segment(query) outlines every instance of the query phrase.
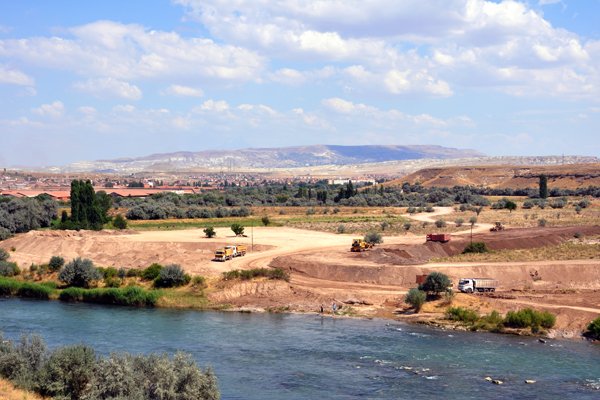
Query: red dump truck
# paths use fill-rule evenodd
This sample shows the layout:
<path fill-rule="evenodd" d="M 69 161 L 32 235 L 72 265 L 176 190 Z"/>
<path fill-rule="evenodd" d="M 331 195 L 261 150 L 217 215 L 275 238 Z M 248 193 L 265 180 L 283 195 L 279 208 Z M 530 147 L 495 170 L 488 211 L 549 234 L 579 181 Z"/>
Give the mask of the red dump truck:
<path fill-rule="evenodd" d="M 429 241 L 434 242 L 440 242 L 445 243 L 451 240 L 451 236 L 450 234 L 442 233 L 431 233 L 426 235 L 426 241 L 429 242 Z"/>

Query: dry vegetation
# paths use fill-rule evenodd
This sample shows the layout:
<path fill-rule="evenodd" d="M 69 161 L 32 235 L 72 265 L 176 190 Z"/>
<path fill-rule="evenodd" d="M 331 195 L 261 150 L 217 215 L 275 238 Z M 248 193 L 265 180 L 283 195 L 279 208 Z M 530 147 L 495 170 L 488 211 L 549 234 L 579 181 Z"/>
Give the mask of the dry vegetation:
<path fill-rule="evenodd" d="M 0 399 L 5 400 L 42 400 L 43 398 L 38 395 L 22 390 L 16 388 L 13 384 L 8 381 L 4 379 L 0 379 Z"/>
<path fill-rule="evenodd" d="M 478 253 L 462 254 L 449 257 L 431 259 L 430 262 L 434 263 L 447 262 L 512 262 L 535 261 L 583 260 L 584 259 L 600 259 L 600 243 L 590 243 L 582 241 L 572 241 L 555 246 L 550 246 L 537 248 L 493 251 L 486 253 Z"/>
<path fill-rule="evenodd" d="M 529 209 L 525 209 L 522 207 L 526 198 L 520 197 L 510 197 L 508 198 L 516 202 L 518 208 L 514 211 L 510 212 L 504 209 L 498 210 L 494 210 L 489 207 L 485 207 L 478 217 L 478 222 L 485 223 L 493 223 L 499 221 L 508 226 L 513 227 L 537 227 L 540 219 L 545 220 L 548 227 L 557 226 L 592 225 L 598 225 L 600 221 L 600 202 L 594 199 L 589 207 L 581 210 L 578 215 L 573 204 L 576 200 L 569 197 L 569 205 L 563 208 L 558 208 L 554 209 L 549 206 L 543 209 L 536 207 Z M 457 212 L 451 215 L 453 219 L 462 218 L 466 221 L 477 214 L 471 211 L 461 212 L 456 207 Z M 501 197 L 488 197 L 492 203 L 496 201 Z"/>

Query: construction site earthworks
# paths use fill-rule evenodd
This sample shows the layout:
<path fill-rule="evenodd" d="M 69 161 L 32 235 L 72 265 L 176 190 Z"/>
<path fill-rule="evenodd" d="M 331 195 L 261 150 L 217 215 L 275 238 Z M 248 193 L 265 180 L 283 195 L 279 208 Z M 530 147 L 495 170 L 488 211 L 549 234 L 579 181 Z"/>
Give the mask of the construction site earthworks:
<path fill-rule="evenodd" d="M 256 226 L 246 230 L 246 235 L 235 236 L 228 227 L 215 228 L 215 237 L 207 239 L 201 229 L 95 231 L 31 231 L 0 242 L 0 247 L 10 252 L 10 258 L 22 268 L 45 262 L 57 254 L 68 260 L 78 257 L 88 258 L 99 266 L 132 269 L 142 269 L 153 263 L 177 264 L 193 276 L 202 275 L 208 283 L 202 295 L 213 308 L 255 311 L 318 312 L 323 305 L 327 311 L 334 302 L 340 305 L 339 315 L 390 318 L 435 324 L 443 318 L 449 302 L 441 301 L 427 302 L 420 313 L 413 313 L 404 301 L 405 294 L 416 285 L 419 278 L 435 271 L 444 273 L 451 279 L 454 292 L 451 304 L 471 308 L 482 314 L 495 309 L 502 313 L 526 307 L 550 311 L 557 316 L 555 328 L 550 334 L 563 337 L 577 337 L 589 321 L 600 315 L 600 243 L 599 206 L 594 203 L 586 211 L 586 224 L 570 223 L 567 217 L 553 226 L 522 226 L 523 215 L 502 210 L 484 210 L 479 217 L 479 221 L 503 220 L 503 229 L 495 231 L 493 223 L 480 222 L 438 229 L 435 223 L 440 220 L 453 221 L 465 213 L 453 207 L 437 207 L 429 213 L 406 213 L 406 208 L 386 209 L 381 214 L 392 218 L 390 225 L 414 225 L 430 231 L 453 231 L 448 242 L 427 241 L 419 229 L 383 232 L 382 243 L 364 251 L 350 251 L 355 234 L 329 232 L 321 223 L 275 226 Z M 236 270 L 254 270 L 260 268 L 278 268 L 288 273 L 288 280 L 260 279 L 229 281 L 223 279 L 223 273 Z M 456 293 L 459 279 L 483 277 L 497 280 L 499 286 L 492 292 L 470 294 Z M 228 245 L 246 245 L 247 255 L 223 262 L 214 262 L 214 250 Z M 470 242 L 484 242 L 490 251 L 482 254 L 461 254 Z M 342 210 L 339 215 L 349 214 L 356 215 L 356 210 Z"/>

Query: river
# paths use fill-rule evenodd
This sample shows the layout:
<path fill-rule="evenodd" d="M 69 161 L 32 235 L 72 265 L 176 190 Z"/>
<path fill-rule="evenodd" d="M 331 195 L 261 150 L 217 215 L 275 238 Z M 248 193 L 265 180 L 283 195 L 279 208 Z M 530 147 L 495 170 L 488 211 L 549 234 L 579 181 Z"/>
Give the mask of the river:
<path fill-rule="evenodd" d="M 530 399 L 600 399 L 600 346 L 582 341 L 551 341 L 543 345 L 537 339 L 484 333 L 450 332 L 383 320 L 335 319 L 313 315 L 255 314 L 148 309 L 0 298 L 0 329 L 6 338 L 15 339 L 24 333 L 39 333 L 51 347 L 79 343 L 89 344 L 102 354 L 121 351 L 136 353 L 185 351 L 191 353 L 201 366 L 211 365 L 216 373 L 223 399 L 424 399 L 437 398 L 454 399 L 507 398 Z M 504 385 L 495 385 L 483 379 L 487 376 L 504 381 Z M 537 380 L 536 384 L 524 384 L 525 379 Z"/>

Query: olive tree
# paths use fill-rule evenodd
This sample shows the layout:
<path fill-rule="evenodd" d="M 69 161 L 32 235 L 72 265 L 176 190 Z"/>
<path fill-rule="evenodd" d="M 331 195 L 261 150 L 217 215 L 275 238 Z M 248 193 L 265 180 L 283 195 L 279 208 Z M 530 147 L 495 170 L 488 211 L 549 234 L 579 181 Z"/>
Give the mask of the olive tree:
<path fill-rule="evenodd" d="M 431 272 L 427 277 L 423 283 L 419 287 L 419 289 L 437 296 L 442 292 L 446 291 L 451 285 L 451 282 L 448 276 L 442 273 L 438 272 Z"/>

